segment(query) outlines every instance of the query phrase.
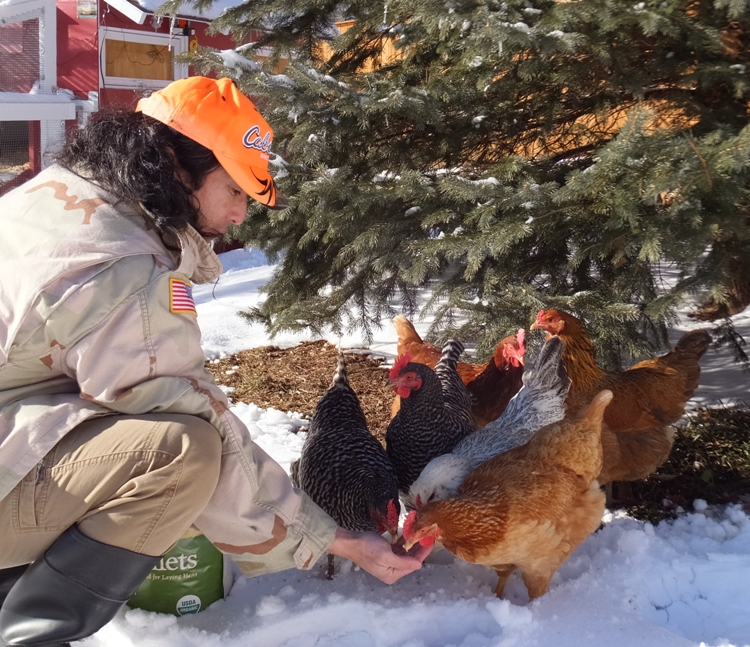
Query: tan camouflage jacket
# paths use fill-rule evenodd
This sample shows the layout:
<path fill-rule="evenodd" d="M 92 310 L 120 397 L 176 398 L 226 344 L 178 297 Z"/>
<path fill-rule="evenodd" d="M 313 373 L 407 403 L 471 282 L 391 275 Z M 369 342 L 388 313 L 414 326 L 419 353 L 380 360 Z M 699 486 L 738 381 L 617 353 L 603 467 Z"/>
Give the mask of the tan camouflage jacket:
<path fill-rule="evenodd" d="M 248 430 L 228 408 L 227 399 L 205 369 L 198 322 L 190 300 L 190 285 L 214 280 L 221 271 L 220 261 L 192 227 L 181 238 L 182 252 L 169 251 L 144 217 L 91 183 L 55 165 L 0 199 L 0 500 L 37 465 L 63 435 L 88 418 L 118 413 L 175 412 L 199 416 L 215 426 L 224 440 L 221 475 L 214 495 L 195 525 L 218 547 L 238 561 L 245 573 L 259 574 L 290 568 L 310 568 L 333 540 L 336 523 L 303 493 L 293 488 L 282 468 L 252 442 Z"/>

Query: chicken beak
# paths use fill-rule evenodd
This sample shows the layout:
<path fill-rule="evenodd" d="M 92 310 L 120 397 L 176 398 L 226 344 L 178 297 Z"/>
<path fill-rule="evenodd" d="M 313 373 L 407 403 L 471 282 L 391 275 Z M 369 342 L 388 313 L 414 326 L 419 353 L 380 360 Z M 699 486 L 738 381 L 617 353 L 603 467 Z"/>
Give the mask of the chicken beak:
<path fill-rule="evenodd" d="M 403 546 L 404 550 L 408 552 L 415 544 L 419 542 L 419 539 L 413 538 L 409 540 L 406 540 Z"/>
<path fill-rule="evenodd" d="M 531 330 L 539 329 L 543 327 L 536 322 L 535 322 L 531 324 L 530 329 Z"/>
<path fill-rule="evenodd" d="M 516 358 L 519 363 L 521 366 L 525 366 L 525 360 L 523 356 L 517 356 Z"/>

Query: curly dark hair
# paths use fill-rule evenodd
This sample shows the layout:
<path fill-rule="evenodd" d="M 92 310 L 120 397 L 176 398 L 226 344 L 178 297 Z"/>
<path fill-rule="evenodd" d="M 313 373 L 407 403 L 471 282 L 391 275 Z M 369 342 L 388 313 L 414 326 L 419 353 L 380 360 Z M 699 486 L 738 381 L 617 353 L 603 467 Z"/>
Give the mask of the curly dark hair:
<path fill-rule="evenodd" d="M 201 187 L 208 173 L 221 166 L 211 150 L 162 123 L 142 113 L 122 108 L 106 108 L 94 115 L 87 125 L 71 134 L 56 161 L 69 170 L 80 173 L 124 201 L 141 205 L 162 235 L 169 239 L 188 225 L 196 226 L 198 213 L 190 198 L 193 190 Z M 180 181 L 179 173 L 189 178 L 189 186 Z"/>

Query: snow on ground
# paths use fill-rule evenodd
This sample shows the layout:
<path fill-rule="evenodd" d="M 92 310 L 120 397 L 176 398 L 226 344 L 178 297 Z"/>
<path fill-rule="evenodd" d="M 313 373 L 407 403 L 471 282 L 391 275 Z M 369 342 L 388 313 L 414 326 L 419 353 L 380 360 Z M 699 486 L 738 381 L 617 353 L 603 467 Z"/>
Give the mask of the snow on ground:
<path fill-rule="evenodd" d="M 231 594 L 199 614 L 178 618 L 131 609 L 121 612 L 114 621 L 84 643 L 90 647 L 444 647 L 530 647 L 554 645 L 558 647 L 736 647 L 750 646 L 750 517 L 740 506 L 712 508 L 697 500 L 692 511 L 673 522 L 653 526 L 617 513 L 605 515 L 602 528 L 583 543 L 553 578 L 549 593 L 530 604 L 517 572 L 506 586 L 507 601 L 494 597 L 495 574 L 487 569 L 458 560 L 445 550 L 434 551 L 421 570 L 388 587 L 347 562 L 337 561 L 339 571 L 333 581 L 325 580 L 323 559 L 310 572 L 292 570 L 249 580 L 238 573 Z M 222 255 L 225 271 L 217 285 L 197 287 L 195 293 L 207 356 L 218 357 L 270 343 L 261 326 L 248 326 L 235 312 L 259 302 L 259 289 L 274 271 L 258 251 L 238 250 Z M 294 433 L 302 424 L 301 416 L 239 403 L 232 408 L 248 427 L 254 439 L 286 468 L 299 454 L 303 438 Z M 699 394 L 702 401 L 748 399 L 748 375 L 711 350 L 705 358 Z M 395 335 L 385 328 L 371 346 L 386 356 L 395 354 Z M 734 317 L 739 333 L 750 338 L 750 312 Z M 271 343 L 290 345 L 311 337 L 304 335 L 283 335 Z M 362 346 L 361 338 L 328 339 L 346 346 Z M 680 324 L 684 330 L 694 327 L 691 321 Z"/>

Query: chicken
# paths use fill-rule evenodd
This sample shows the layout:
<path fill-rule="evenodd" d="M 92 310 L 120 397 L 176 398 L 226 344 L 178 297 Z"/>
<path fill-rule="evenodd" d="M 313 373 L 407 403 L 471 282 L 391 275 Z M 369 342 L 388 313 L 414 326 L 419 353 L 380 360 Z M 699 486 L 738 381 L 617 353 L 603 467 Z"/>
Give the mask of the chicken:
<path fill-rule="evenodd" d="M 456 370 L 457 359 L 463 351 L 462 343 L 450 340 L 443 348 L 442 355 L 434 370 L 424 364 L 412 362 L 409 354 L 399 356 L 389 374 L 394 390 L 402 398 L 402 407 L 390 422 L 385 435 L 386 452 L 396 470 L 400 496 L 407 496 L 411 485 L 429 461 L 440 454 L 449 453 L 458 442 L 476 428 L 471 411 L 470 396 Z"/>
<path fill-rule="evenodd" d="M 507 337 L 500 341 L 488 363 L 480 366 L 484 366 L 483 370 L 466 384 L 472 398 L 472 410 L 477 426 L 484 426 L 497 419 L 505 410 L 510 400 L 521 389 L 524 366 L 525 344 L 525 329 L 519 329 L 516 335 Z"/>
<path fill-rule="evenodd" d="M 519 329 L 517 335 L 507 337 L 499 342 L 490 361 L 484 364 L 457 363 L 457 370 L 472 396 L 472 411 L 477 425 L 482 426 L 498 418 L 505 409 L 509 401 L 521 387 L 525 349 L 525 330 Z M 409 353 L 414 361 L 434 368 L 440 357 L 441 351 L 438 347 L 423 341 L 411 323 L 404 316 L 396 316 L 393 321 L 398 337 L 398 355 Z M 398 396 L 392 405 L 392 417 L 396 414 L 400 405 Z"/>
<path fill-rule="evenodd" d="M 563 360 L 572 382 L 566 403 L 568 414 L 574 413 L 597 392 L 603 389 L 612 390 L 613 402 L 606 410 L 602 432 L 604 459 L 603 468 L 599 478 L 600 483 L 644 478 L 656 470 L 666 459 L 672 447 L 675 430 L 672 425 L 683 415 L 686 404 L 697 386 L 700 373 L 699 360 L 710 344 L 710 335 L 703 329 L 685 333 L 669 354 L 639 362 L 626 371 L 612 372 L 601 369 L 595 362 L 593 346 L 584 324 L 571 314 L 553 309 L 539 311 L 532 329 L 542 328 L 550 335 L 558 335 L 565 344 Z"/>
<path fill-rule="evenodd" d="M 304 491 L 343 528 L 355 531 L 388 531 L 395 540 L 398 534 L 400 507 L 396 473 L 381 444 L 370 432 L 358 399 L 348 382 L 343 354 L 340 354 L 332 385 L 317 404 L 300 457 L 291 467 L 292 482 Z"/>
<path fill-rule="evenodd" d="M 519 568 L 531 600 L 547 592 L 551 577 L 584 539 L 597 529 L 605 509 L 605 498 L 596 479 L 602 465 L 601 424 L 605 408 L 612 398 L 612 392 L 603 390 L 573 419 L 567 418 L 537 431 L 528 443 L 499 455 L 482 464 L 467 476 L 455 497 L 431 502 L 408 514 L 403 527 L 404 549 L 408 550 L 417 542 L 426 545 L 438 541 L 458 558 L 494 569 L 499 577 L 495 595 L 501 597 L 508 578 L 515 567 Z"/>
<path fill-rule="evenodd" d="M 565 415 L 565 401 L 571 384 L 562 361 L 564 344 L 558 337 L 552 337 L 546 341 L 533 361 L 525 365 L 522 388 L 511 400 L 503 414 L 496 420 L 468 435 L 455 446 L 451 453 L 436 457 L 427 465 L 412 486 L 406 499 L 409 507 L 419 507 L 430 500 L 454 497 L 465 476 L 479 465 L 492 457 L 528 442 L 535 432 L 545 426 L 563 419 Z"/>

